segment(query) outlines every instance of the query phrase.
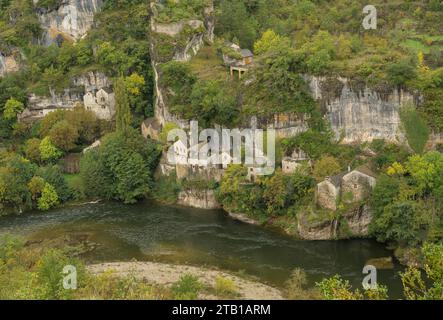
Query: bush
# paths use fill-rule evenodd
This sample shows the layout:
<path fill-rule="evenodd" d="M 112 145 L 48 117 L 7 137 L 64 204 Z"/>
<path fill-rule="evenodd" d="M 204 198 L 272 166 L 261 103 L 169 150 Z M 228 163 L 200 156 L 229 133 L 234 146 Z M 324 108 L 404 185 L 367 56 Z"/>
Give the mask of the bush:
<path fill-rule="evenodd" d="M 237 289 L 238 291 L 238 289 L 235 283 L 230 279 L 221 276 L 217 276 L 215 280 L 215 292 L 218 297 L 227 298 L 232 298 L 238 295 Z"/>
<path fill-rule="evenodd" d="M 39 210 L 45 211 L 55 206 L 59 203 L 59 199 L 56 191 L 54 187 L 48 183 L 46 183 L 42 191 L 41 192 L 41 197 L 38 199 L 37 206 Z"/>
<path fill-rule="evenodd" d="M 180 280 L 172 285 L 171 289 L 175 296 L 175 299 L 180 300 L 197 300 L 199 293 L 202 288 L 202 285 L 197 277 L 190 274 L 184 274 L 180 279 Z"/>

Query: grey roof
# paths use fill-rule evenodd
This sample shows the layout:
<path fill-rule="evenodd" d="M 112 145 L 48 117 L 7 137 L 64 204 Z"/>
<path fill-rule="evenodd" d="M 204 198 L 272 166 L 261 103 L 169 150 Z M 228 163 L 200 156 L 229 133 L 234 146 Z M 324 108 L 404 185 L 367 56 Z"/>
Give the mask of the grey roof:
<path fill-rule="evenodd" d="M 362 173 L 371 177 L 376 178 L 377 176 L 371 169 L 368 165 L 363 165 L 356 168 L 355 171 L 358 171 Z"/>
<path fill-rule="evenodd" d="M 241 49 L 241 51 L 240 52 L 243 58 L 252 57 L 253 55 L 253 53 L 248 49 Z"/>
<path fill-rule="evenodd" d="M 341 173 L 331 177 L 329 177 L 329 180 L 334 186 L 339 187 L 341 184 L 343 176 L 347 174 L 347 172 L 343 172 Z"/>
<path fill-rule="evenodd" d="M 102 87 L 101 90 L 102 90 L 109 94 L 114 92 L 112 90 L 110 87 Z"/>
<path fill-rule="evenodd" d="M 160 131 L 161 130 L 161 126 L 160 124 L 155 117 L 151 117 L 144 120 L 145 125 L 147 128 L 151 126 L 154 130 Z"/>

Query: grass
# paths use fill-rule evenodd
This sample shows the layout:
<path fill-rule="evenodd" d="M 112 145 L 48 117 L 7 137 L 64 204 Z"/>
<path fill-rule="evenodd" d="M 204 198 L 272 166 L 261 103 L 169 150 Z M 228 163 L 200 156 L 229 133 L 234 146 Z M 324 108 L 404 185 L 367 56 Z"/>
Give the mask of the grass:
<path fill-rule="evenodd" d="M 443 41 L 443 36 L 430 36 L 422 35 L 420 36 L 415 36 L 412 38 L 405 40 L 402 44 L 402 46 L 406 48 L 415 52 L 415 53 L 422 52 L 425 54 L 429 54 L 431 49 L 435 47 L 440 49 L 443 50 L 443 45 L 438 44 Z"/>
<path fill-rule="evenodd" d="M 81 178 L 79 174 L 64 174 L 64 177 L 69 186 L 72 187 L 78 185 L 80 182 L 81 184 Z"/>
<path fill-rule="evenodd" d="M 190 62 L 191 71 L 196 74 L 200 79 L 207 80 L 229 80 L 229 75 L 228 68 L 223 65 L 223 62 L 220 57 L 217 56 L 216 49 L 211 46 L 204 46 L 199 52 L 196 56 L 194 56 Z"/>

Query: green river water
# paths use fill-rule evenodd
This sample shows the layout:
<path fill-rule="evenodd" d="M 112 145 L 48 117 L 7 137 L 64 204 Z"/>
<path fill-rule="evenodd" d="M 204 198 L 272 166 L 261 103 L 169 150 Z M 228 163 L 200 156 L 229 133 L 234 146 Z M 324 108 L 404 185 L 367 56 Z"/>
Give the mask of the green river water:
<path fill-rule="evenodd" d="M 362 271 L 367 259 L 393 255 L 383 245 L 371 240 L 321 241 L 300 241 L 272 229 L 251 225 L 231 219 L 221 210 L 210 211 L 187 208 L 163 206 L 147 202 L 130 206 L 110 202 L 66 207 L 43 213 L 33 212 L 15 216 L 0 217 L 0 234 L 11 234 L 22 235 L 31 239 L 50 239 L 73 234 L 87 234 L 92 242 L 98 244 L 96 249 L 84 255 L 88 263 L 138 260 L 166 262 L 212 267 L 236 272 L 240 271 L 257 277 L 262 281 L 281 288 L 292 270 L 297 267 L 304 269 L 307 273 L 311 284 L 323 278 L 338 274 L 349 280 L 354 287 L 361 287 L 363 276 Z M 378 270 L 378 281 L 388 286 L 390 296 L 396 298 L 400 296 L 401 284 L 398 273 L 402 268 L 396 263 L 393 270 Z"/>

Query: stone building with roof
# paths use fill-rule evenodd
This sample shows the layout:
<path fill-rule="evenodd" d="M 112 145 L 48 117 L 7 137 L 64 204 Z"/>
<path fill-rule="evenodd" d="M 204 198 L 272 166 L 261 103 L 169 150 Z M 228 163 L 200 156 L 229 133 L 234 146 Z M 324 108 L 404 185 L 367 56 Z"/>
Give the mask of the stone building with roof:
<path fill-rule="evenodd" d="M 335 211 L 339 202 L 342 201 L 347 204 L 360 202 L 368 198 L 372 190 L 376 184 L 376 175 L 366 166 L 361 166 L 351 171 L 342 173 L 331 177 L 326 177 L 325 180 L 317 184 L 316 197 L 317 201 L 317 205 L 321 208 Z"/>
<path fill-rule="evenodd" d="M 230 68 L 230 73 L 233 77 L 235 72 L 239 72 L 237 73 L 240 79 L 244 73 L 248 71 L 249 67 L 254 61 L 254 56 L 250 49 L 244 49 L 240 48 L 237 44 L 226 42 L 224 48 L 222 49 L 223 53 L 222 55 L 224 64 Z"/>

